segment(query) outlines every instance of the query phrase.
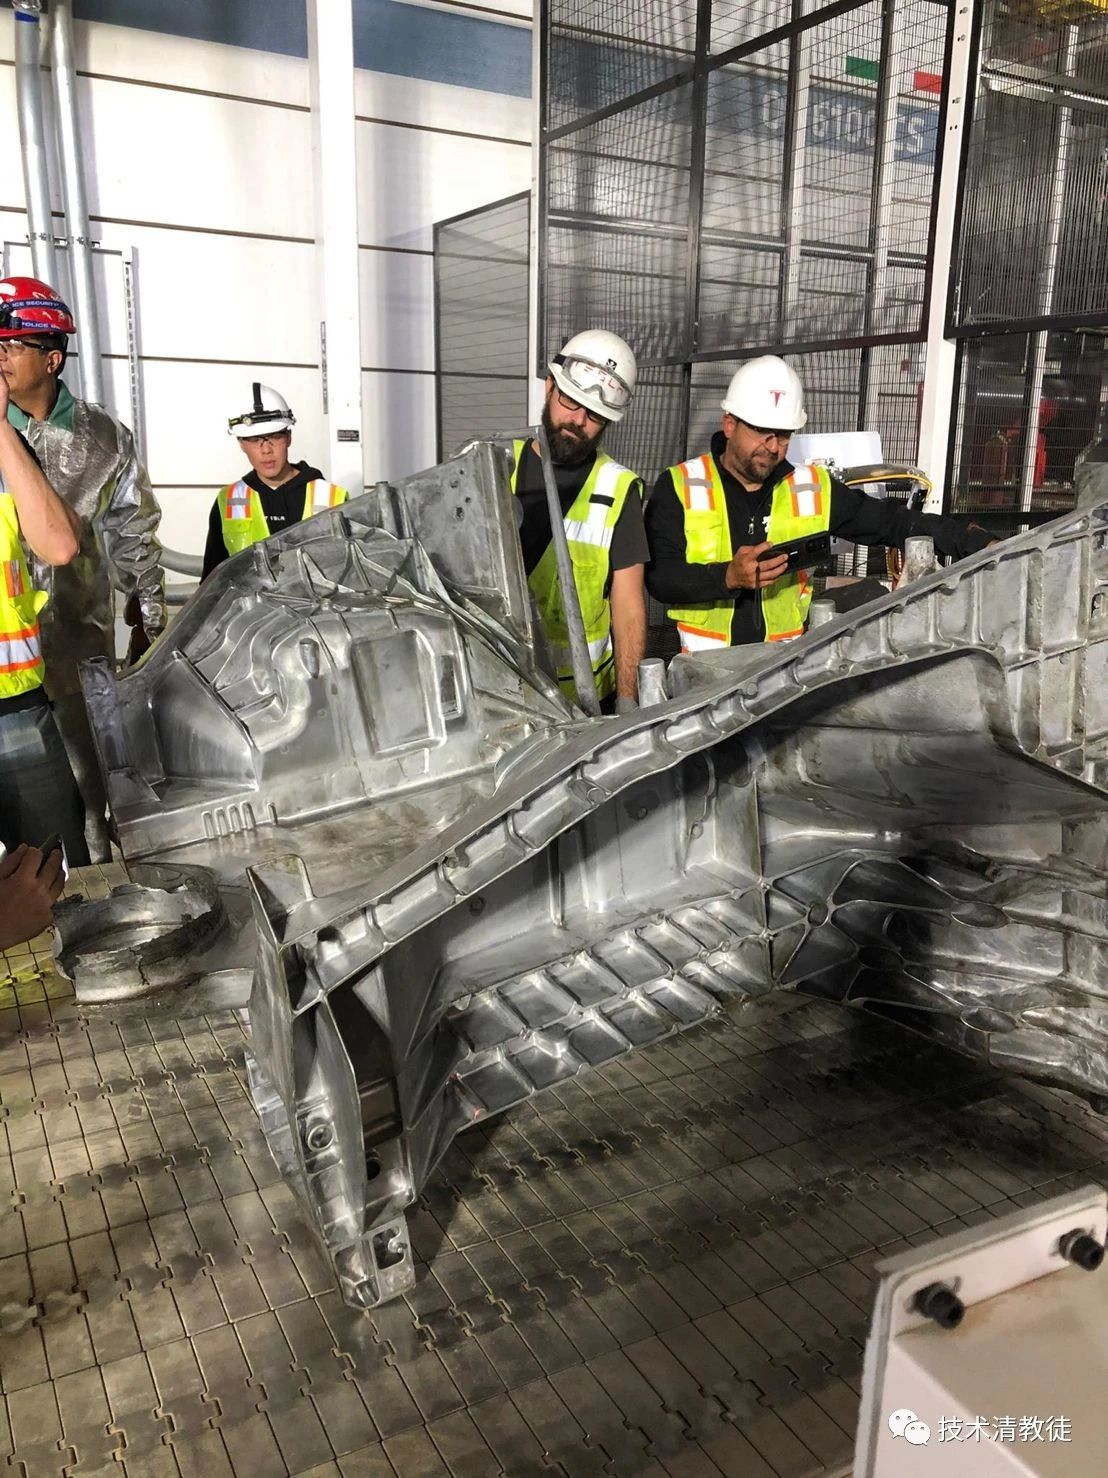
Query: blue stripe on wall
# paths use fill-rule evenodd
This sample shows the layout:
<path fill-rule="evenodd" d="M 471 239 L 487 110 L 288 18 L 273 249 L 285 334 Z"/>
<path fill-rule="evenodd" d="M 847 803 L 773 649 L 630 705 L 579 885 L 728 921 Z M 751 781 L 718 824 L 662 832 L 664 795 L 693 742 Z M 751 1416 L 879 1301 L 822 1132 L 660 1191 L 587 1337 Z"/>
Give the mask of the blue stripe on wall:
<path fill-rule="evenodd" d="M 531 29 L 471 16 L 406 5 L 397 0 L 354 0 L 354 56 L 358 68 L 528 98 L 531 92 Z M 76 18 L 300 57 L 307 57 L 306 0 L 73 0 Z"/>

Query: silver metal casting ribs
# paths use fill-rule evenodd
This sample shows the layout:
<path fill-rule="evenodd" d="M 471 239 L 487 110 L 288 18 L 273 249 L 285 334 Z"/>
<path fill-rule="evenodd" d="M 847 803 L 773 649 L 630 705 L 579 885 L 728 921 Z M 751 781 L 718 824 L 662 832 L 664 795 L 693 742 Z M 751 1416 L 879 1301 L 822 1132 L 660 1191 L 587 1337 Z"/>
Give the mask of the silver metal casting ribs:
<path fill-rule="evenodd" d="M 62 915 L 60 957 L 84 1001 L 135 995 L 178 1013 L 250 1000 L 253 1092 L 273 1153 L 312 1221 L 349 1302 L 370 1306 L 400 1292 L 413 1278 L 404 1214 L 455 1133 L 553 1083 L 709 1016 L 724 999 L 793 986 L 889 1016 L 981 1059 L 1095 1096 L 1108 1095 L 1108 501 L 1071 515 L 816 627 L 800 641 L 673 661 L 668 700 L 620 719 L 588 719 L 564 700 L 538 660 L 503 453 L 483 444 L 450 463 L 290 529 L 220 568 L 139 668 L 117 682 L 103 667 L 86 671 L 88 695 L 132 886 Z"/>

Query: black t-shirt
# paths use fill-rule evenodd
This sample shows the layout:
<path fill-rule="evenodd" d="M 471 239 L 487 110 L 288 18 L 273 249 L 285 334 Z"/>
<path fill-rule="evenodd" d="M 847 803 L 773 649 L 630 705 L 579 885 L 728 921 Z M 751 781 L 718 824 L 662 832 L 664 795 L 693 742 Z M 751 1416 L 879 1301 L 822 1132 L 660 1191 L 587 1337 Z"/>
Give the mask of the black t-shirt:
<path fill-rule="evenodd" d="M 736 608 L 731 637 L 734 645 L 764 640 L 765 632 L 759 591 L 729 589 L 725 582 L 726 562 L 696 564 L 687 562 L 683 507 L 669 468 L 659 476 L 645 511 L 652 559 L 646 573 L 647 590 L 657 600 L 669 606 L 688 607 L 732 600 Z M 930 535 L 938 553 L 960 559 L 985 547 L 996 536 L 965 517 L 935 515 L 912 511 L 896 499 L 876 499 L 831 477 L 830 534 L 863 545 L 902 547 L 907 536 Z M 774 486 L 792 472 L 794 466 L 785 459 L 775 467 L 756 491 L 747 490 L 720 462 L 726 443 L 722 432 L 716 432 L 710 447 L 724 487 L 733 549 L 765 542 Z"/>
<path fill-rule="evenodd" d="M 324 478 L 322 472 L 304 462 L 293 464 L 297 469 L 297 475 L 277 488 L 270 488 L 252 469 L 242 480 L 261 497 L 263 512 L 272 535 L 302 520 L 307 484 Z M 229 557 L 223 538 L 222 512 L 218 496 L 211 510 L 201 579 L 205 579 L 217 566 Z"/>
<path fill-rule="evenodd" d="M 551 528 L 541 461 L 534 451 L 531 443 L 527 441 L 521 454 L 516 487 L 523 514 L 520 534 L 525 570 L 528 577 L 537 566 L 551 542 Z M 642 483 L 637 481 L 626 498 L 615 525 L 609 553 L 611 570 L 646 564 L 649 554 L 642 509 Z M 595 462 L 590 461 L 577 468 L 554 467 L 555 479 L 563 514 L 569 510 L 591 472 Z"/>

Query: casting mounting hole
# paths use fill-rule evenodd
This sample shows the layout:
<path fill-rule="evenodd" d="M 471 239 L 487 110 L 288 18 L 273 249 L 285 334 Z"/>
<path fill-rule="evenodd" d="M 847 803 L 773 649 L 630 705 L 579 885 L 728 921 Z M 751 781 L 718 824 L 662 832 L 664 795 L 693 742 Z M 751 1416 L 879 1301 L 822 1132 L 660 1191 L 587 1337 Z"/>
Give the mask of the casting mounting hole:
<path fill-rule="evenodd" d="M 376 1234 L 373 1239 L 373 1251 L 378 1268 L 387 1269 L 403 1261 L 406 1249 L 402 1233 L 398 1230 L 385 1231 Z"/>

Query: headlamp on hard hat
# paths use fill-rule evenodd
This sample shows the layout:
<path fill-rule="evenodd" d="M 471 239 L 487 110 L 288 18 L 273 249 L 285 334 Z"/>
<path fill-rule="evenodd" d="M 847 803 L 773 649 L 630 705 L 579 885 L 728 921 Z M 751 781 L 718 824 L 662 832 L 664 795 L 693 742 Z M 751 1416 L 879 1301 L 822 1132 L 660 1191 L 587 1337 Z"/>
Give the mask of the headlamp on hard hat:
<path fill-rule="evenodd" d="M 286 413 L 271 409 L 267 409 L 260 411 L 253 411 L 241 414 L 229 419 L 228 424 L 230 430 L 240 435 L 239 428 L 246 428 L 246 434 L 249 434 L 249 428 L 253 426 L 271 422 L 278 418 L 287 419 L 290 423 L 295 424 L 295 418 L 290 410 Z"/>
<path fill-rule="evenodd" d="M 296 419 L 283 396 L 271 387 L 253 381 L 250 409 L 228 419 L 229 434 L 242 439 L 257 436 L 270 435 L 290 430 Z"/>

